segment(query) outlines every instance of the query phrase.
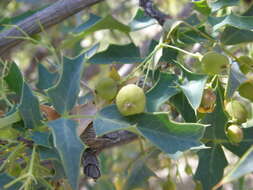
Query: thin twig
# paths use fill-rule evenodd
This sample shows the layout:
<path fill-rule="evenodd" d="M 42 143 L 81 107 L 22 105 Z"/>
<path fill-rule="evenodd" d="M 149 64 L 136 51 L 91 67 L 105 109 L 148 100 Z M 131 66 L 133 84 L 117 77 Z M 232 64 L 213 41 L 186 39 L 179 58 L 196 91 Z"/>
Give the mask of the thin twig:
<path fill-rule="evenodd" d="M 163 25 L 166 19 L 171 18 L 170 16 L 166 14 L 155 8 L 152 0 L 140 0 L 139 3 L 140 7 L 142 7 L 147 15 L 157 20 L 160 25 Z"/>
<path fill-rule="evenodd" d="M 23 41 L 20 37 L 25 37 L 24 33 L 30 36 L 41 32 L 41 26 L 42 26 L 46 29 L 61 22 L 84 9 L 89 7 L 95 4 L 104 1 L 102 0 L 60 0 L 55 3 L 41 10 L 20 22 L 15 26 L 10 29 L 4 30 L 0 35 L 0 57 L 4 57 L 4 55 L 8 53 L 12 48 L 16 46 Z M 16 36 L 18 38 L 12 38 Z M 42 24 L 41 25 L 37 24 L 39 23 Z"/>

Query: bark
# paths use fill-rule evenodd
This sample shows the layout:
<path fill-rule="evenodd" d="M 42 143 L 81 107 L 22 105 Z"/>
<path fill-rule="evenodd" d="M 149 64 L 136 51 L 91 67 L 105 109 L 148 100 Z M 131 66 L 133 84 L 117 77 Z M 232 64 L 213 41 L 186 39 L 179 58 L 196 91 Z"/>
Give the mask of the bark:
<path fill-rule="evenodd" d="M 17 39 L 17 37 L 24 37 L 26 34 L 30 36 L 41 32 L 41 26 L 46 29 L 59 23 L 63 21 L 69 17 L 79 12 L 84 9 L 89 7 L 97 3 L 104 1 L 105 0 L 60 0 L 48 7 L 32 15 L 24 20 L 20 22 L 15 26 L 10 29 L 3 31 L 0 35 L 0 58 L 3 58 L 5 54 L 8 54 L 11 49 L 16 46 L 24 40 L 21 39 Z"/>

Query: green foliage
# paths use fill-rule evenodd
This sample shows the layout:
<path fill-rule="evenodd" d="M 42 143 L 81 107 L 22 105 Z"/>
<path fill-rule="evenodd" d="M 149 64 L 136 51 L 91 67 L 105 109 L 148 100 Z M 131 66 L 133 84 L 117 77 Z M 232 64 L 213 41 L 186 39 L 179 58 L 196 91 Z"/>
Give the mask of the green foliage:
<path fill-rule="evenodd" d="M 176 188 L 177 184 L 185 173 L 197 184 L 196 189 L 203 186 L 203 190 L 222 189 L 224 184 L 233 182 L 234 187 L 240 182 L 240 189 L 249 189 L 253 187 L 243 187 L 242 177 L 252 172 L 253 118 L 252 111 L 252 78 L 253 68 L 251 63 L 253 54 L 252 42 L 253 16 L 253 5 L 240 0 L 222 0 L 212 1 L 202 0 L 185 3 L 165 0 L 156 4 L 163 10 L 171 6 L 191 4 L 193 10 L 183 18 L 176 16 L 168 19 L 157 34 L 158 23 L 155 19 L 148 16 L 142 8 L 134 9 L 125 3 L 115 9 L 119 1 L 106 2 L 90 9 L 88 14 L 84 12 L 47 31 L 41 26 L 42 32 L 39 38 L 25 35 L 26 45 L 9 55 L 10 61 L 0 59 L 0 189 L 36 189 L 71 189 L 76 190 L 83 185 L 88 190 L 105 189 L 126 190 L 164 188 Z M 36 1 L 0 1 L 0 32 L 9 27 L 37 12 L 42 8 Z M 116 93 L 127 84 L 134 84 L 140 87 L 143 92 L 138 103 L 146 102 L 143 109 L 136 114 L 127 116 L 122 115 L 116 105 Z M 208 88 L 214 93 L 212 109 L 207 112 L 200 111 L 203 94 Z M 81 172 L 85 163 L 89 162 L 85 171 L 92 172 L 94 168 L 101 169 L 101 178 L 91 184 Z M 233 141 L 228 133 L 228 126 L 239 124 L 243 135 L 238 139 Z M 238 114 L 225 108 L 232 101 L 241 101 L 243 109 Z M 111 77 L 106 93 L 97 89 L 97 81 Z M 236 165 L 231 165 L 229 155 L 240 157 Z M 87 155 L 83 154 L 85 148 L 92 150 L 92 156 L 87 159 Z M 125 132 L 132 135 L 130 139 L 116 136 Z M 104 149 L 131 142 L 122 148 Z M 207 52 L 216 52 L 212 58 L 203 56 Z M 37 55 L 36 51 L 42 48 L 46 53 Z M 183 172 L 180 164 L 186 164 Z M 27 10 L 33 8 L 18 15 L 21 10 Z M 218 56 L 224 57 L 217 61 Z M 88 131 L 92 126 L 94 130 Z M 228 165 L 231 169 L 226 170 Z"/>

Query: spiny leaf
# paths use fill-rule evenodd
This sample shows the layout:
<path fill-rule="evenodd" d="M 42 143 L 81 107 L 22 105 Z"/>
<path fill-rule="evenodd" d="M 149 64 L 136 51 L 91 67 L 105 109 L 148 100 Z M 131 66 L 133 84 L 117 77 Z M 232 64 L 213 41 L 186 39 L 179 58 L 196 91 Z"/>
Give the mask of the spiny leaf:
<path fill-rule="evenodd" d="M 140 56 L 139 50 L 135 45 L 131 43 L 132 44 L 122 45 L 109 45 L 109 46 L 105 51 L 97 53 L 88 60 L 89 63 L 94 64 L 106 64 L 119 63 L 124 64 L 137 63 L 142 61 L 142 59 Z"/>
<path fill-rule="evenodd" d="M 157 83 L 147 94 L 147 110 L 148 112 L 152 112 L 159 111 L 160 106 L 167 101 L 173 96 L 178 93 L 179 90 L 176 87 L 175 81 L 177 81 L 177 79 L 176 75 L 166 73 L 162 73 L 161 72 L 160 77 Z"/>
<path fill-rule="evenodd" d="M 97 134 L 99 135 L 116 130 L 125 129 L 135 126 L 141 133 L 145 137 L 149 140 L 155 145 L 163 151 L 175 158 L 180 155 L 184 151 L 191 149 L 195 149 L 203 147 L 200 141 L 199 141 L 203 134 L 204 130 L 204 125 L 199 124 L 195 123 L 176 123 L 169 120 L 167 114 L 157 114 L 145 113 L 131 116 L 127 117 L 123 117 L 118 111 L 115 105 L 111 105 L 106 107 L 99 112 L 95 120 L 93 125 L 95 129 Z"/>
<path fill-rule="evenodd" d="M 226 183 L 230 182 L 239 178 L 243 176 L 252 172 L 253 170 L 252 166 L 253 162 L 253 145 L 240 159 L 229 173 L 218 183 L 214 189 L 214 190 Z"/>
<path fill-rule="evenodd" d="M 51 98 L 53 106 L 59 114 L 63 114 L 66 113 L 71 110 L 74 106 L 79 93 L 80 87 L 80 80 L 82 72 L 84 55 L 82 55 L 74 59 L 71 59 L 64 57 L 63 64 L 63 69 L 62 74 L 59 80 L 56 85 L 48 89 L 47 92 L 48 96 Z"/>
<path fill-rule="evenodd" d="M 39 126 L 42 125 L 42 119 L 43 119 L 40 112 L 39 102 L 37 98 L 33 93 L 29 86 L 25 83 L 23 83 L 23 85 L 21 101 L 19 108 L 19 111 L 22 118 L 24 122 L 26 128 L 34 128 Z"/>
<path fill-rule="evenodd" d="M 214 145 L 210 145 L 210 144 L 206 146 L 211 146 L 211 148 L 201 150 L 197 153 L 199 158 L 199 162 L 197 170 L 194 176 L 194 179 L 199 180 L 202 184 L 204 190 L 209 190 L 221 179 L 223 175 L 224 169 L 227 165 L 228 164 L 224 153 L 223 150 L 220 145 L 216 144 Z"/>
<path fill-rule="evenodd" d="M 48 121 L 48 126 L 52 129 L 54 140 L 54 145 L 58 151 L 65 171 L 67 177 L 73 189 L 73 190 L 77 190 L 78 186 L 78 184 L 80 164 L 82 153 L 84 149 L 84 146 L 80 139 L 77 135 L 76 128 L 77 130 L 77 125 L 75 121 L 62 118 L 57 120 L 56 120 L 49 122 Z"/>

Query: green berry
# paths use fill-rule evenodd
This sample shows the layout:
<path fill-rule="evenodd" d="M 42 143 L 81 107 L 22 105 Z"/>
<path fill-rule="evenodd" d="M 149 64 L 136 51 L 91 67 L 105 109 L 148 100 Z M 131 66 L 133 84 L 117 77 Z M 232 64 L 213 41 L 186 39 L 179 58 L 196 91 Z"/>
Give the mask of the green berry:
<path fill-rule="evenodd" d="M 240 143 L 243 139 L 243 130 L 237 125 L 233 125 L 235 124 L 231 125 L 227 128 L 227 135 L 229 139 L 232 143 Z"/>
<path fill-rule="evenodd" d="M 248 115 L 247 109 L 245 107 L 242 103 L 236 100 L 231 100 L 233 101 L 228 102 L 226 105 L 225 109 L 227 112 L 232 118 L 232 119 L 236 120 L 236 122 L 240 124 L 246 122 Z"/>
<path fill-rule="evenodd" d="M 117 85 L 116 81 L 115 81 L 112 79 L 108 77 L 109 78 L 103 78 L 99 80 L 95 87 L 96 93 L 102 98 L 106 100 L 111 100 L 116 96 L 117 92 Z"/>
<path fill-rule="evenodd" d="M 213 51 L 209 51 L 211 52 L 208 52 L 204 55 L 203 56 L 201 60 L 202 66 L 203 71 L 206 73 L 211 75 L 220 74 L 225 67 L 229 64 L 229 60 L 226 56 Z"/>
<path fill-rule="evenodd" d="M 240 95 L 241 96 L 250 100 L 251 101 L 253 101 L 253 82 L 252 80 L 248 80 L 246 81 L 240 85 L 238 90 Z"/>
<path fill-rule="evenodd" d="M 134 84 L 129 84 L 121 88 L 116 97 L 116 104 L 119 111 L 122 115 L 127 116 L 137 114 L 144 112 L 145 109 L 146 99 L 143 89 Z"/>

